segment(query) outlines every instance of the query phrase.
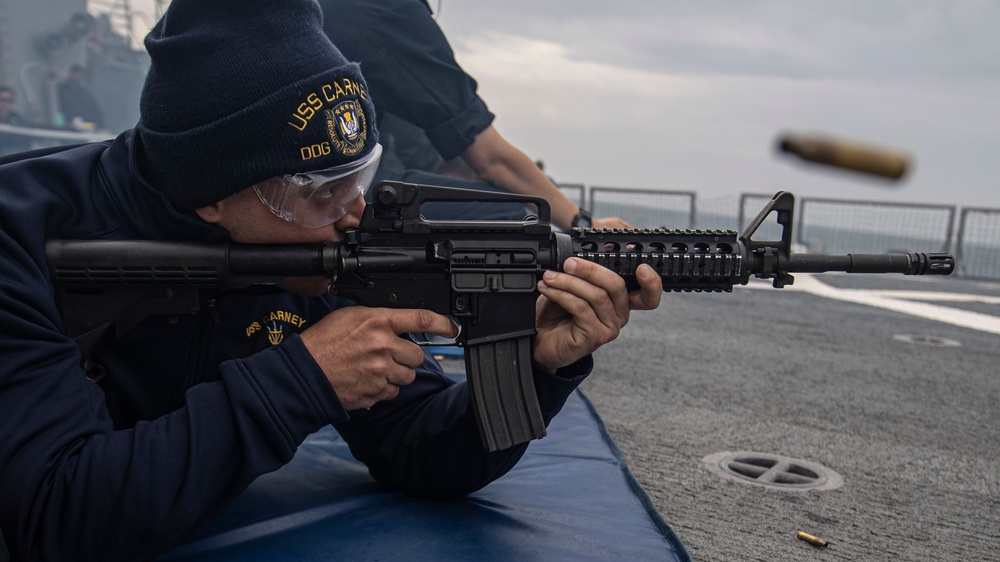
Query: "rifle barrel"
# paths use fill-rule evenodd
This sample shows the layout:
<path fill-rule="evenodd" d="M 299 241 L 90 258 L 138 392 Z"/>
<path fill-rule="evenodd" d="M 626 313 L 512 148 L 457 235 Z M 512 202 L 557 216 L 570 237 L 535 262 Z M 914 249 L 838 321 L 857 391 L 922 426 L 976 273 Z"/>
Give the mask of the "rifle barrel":
<path fill-rule="evenodd" d="M 793 254 L 789 256 L 787 271 L 791 273 L 805 272 L 818 273 L 826 272 L 869 273 L 901 273 L 907 275 L 949 275 L 955 270 L 955 258 L 949 253 L 903 253 L 901 254 L 857 254 L 835 255 L 813 254 Z"/>

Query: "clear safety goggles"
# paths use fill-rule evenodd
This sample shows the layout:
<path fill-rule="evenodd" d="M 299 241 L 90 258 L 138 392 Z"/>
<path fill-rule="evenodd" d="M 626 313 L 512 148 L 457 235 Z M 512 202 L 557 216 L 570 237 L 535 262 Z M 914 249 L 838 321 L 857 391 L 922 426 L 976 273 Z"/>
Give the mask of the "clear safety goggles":
<path fill-rule="evenodd" d="M 275 215 L 289 222 L 293 221 L 307 227 L 322 227 L 333 223 L 345 216 L 354 205 L 358 197 L 364 194 L 370 186 L 376 172 L 382 151 L 381 145 L 377 143 L 373 150 L 361 160 L 323 170 L 271 178 L 253 186 L 259 198 Z"/>

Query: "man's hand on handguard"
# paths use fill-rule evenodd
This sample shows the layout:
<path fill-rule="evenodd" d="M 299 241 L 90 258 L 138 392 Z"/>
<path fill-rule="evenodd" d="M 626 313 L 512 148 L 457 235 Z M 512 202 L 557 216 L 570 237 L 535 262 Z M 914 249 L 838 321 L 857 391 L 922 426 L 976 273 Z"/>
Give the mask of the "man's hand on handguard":
<path fill-rule="evenodd" d="M 658 307 L 662 293 L 662 281 L 652 268 L 644 264 L 637 269 L 637 276 L 640 286 L 639 290 L 628 293 L 623 279 L 611 270 L 590 262 L 571 258 L 564 263 L 563 272 L 547 271 L 538 286 L 541 293 L 536 308 L 536 324 L 537 334 L 534 340 L 533 355 L 535 362 L 553 372 L 575 362 L 616 338 L 629 319 L 631 310 L 649 310 Z"/>
<path fill-rule="evenodd" d="M 415 369 L 423 363 L 424 355 L 421 347 L 399 335 L 409 333 L 423 333 L 449 337 L 456 337 L 458 328 L 448 317 L 425 310 L 372 308 L 353 306 L 336 310 L 302 333 L 301 337 L 307 349 L 322 369 L 336 392 L 343 407 L 348 411 L 370 407 L 380 401 L 394 398 L 398 394 L 400 386 L 412 383 L 415 378 Z"/>

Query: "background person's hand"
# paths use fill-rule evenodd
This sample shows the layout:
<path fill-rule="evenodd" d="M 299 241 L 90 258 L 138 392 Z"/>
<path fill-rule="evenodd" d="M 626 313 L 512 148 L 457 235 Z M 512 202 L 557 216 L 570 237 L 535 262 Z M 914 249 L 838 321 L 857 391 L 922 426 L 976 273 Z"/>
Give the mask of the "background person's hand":
<path fill-rule="evenodd" d="M 632 229 L 635 227 L 630 223 L 617 217 L 610 217 L 606 218 L 592 218 L 592 228 L 621 229 Z"/>

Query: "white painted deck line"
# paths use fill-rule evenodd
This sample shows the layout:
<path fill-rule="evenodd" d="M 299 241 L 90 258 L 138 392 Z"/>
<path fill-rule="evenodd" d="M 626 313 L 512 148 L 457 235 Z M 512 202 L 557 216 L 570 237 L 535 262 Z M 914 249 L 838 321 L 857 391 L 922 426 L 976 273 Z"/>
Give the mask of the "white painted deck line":
<path fill-rule="evenodd" d="M 811 274 L 797 273 L 794 284 L 780 290 L 791 290 L 804 292 L 825 298 L 870 306 L 989 333 L 1000 335 L 1000 317 L 922 302 L 912 302 L 916 300 L 929 300 L 943 302 L 979 302 L 991 304 L 1000 304 L 1000 298 L 969 294 L 916 291 L 895 291 L 835 288 L 822 282 Z M 753 289 L 771 289 L 769 282 L 752 282 L 745 287 Z"/>

